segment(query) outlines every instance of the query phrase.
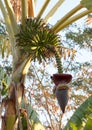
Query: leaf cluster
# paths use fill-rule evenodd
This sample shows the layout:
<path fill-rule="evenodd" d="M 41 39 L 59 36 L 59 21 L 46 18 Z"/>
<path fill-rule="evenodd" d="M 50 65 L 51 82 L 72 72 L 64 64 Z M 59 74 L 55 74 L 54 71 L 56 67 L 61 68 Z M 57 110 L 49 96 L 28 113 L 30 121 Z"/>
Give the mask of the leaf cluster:
<path fill-rule="evenodd" d="M 10 78 L 5 71 L 6 70 L 2 70 L 4 69 L 0 66 L 0 86 L 1 86 L 0 90 L 0 94 L 3 96 L 7 96 L 8 94 L 8 85 L 10 81 Z"/>
<path fill-rule="evenodd" d="M 28 124 L 27 123 L 29 120 L 29 124 L 32 129 L 34 129 L 34 128 L 36 124 L 40 124 L 41 126 L 41 123 L 39 119 L 38 115 L 35 110 L 33 110 L 32 106 L 29 104 L 25 104 L 23 100 L 22 103 L 22 105 L 21 106 L 24 111 L 24 112 L 21 113 L 21 117 L 23 128 L 23 129 L 27 130 L 25 129 L 28 129 Z M 19 130 L 19 126 L 18 129 Z"/>
<path fill-rule="evenodd" d="M 81 48 L 86 47 L 90 48 L 91 50 L 92 48 L 91 44 L 92 40 L 92 28 L 88 27 L 86 28 L 82 31 L 83 30 L 79 29 L 75 32 L 71 31 L 67 32 L 66 35 L 67 41 L 68 39 L 71 40 L 74 44 L 78 44 Z"/>
<path fill-rule="evenodd" d="M 23 27 L 21 24 L 20 29 L 20 30 L 19 34 L 16 35 L 17 41 L 17 46 L 19 46 L 21 50 L 28 54 L 29 55 L 31 55 L 33 59 L 38 59 L 38 61 L 41 61 L 43 58 L 45 61 L 45 58 L 49 58 L 53 55 L 52 51 L 55 47 L 56 46 L 60 44 L 60 37 L 51 30 L 50 26 L 43 22 L 43 20 L 38 18 L 33 18 L 35 19 L 27 19 L 25 24 Z"/>

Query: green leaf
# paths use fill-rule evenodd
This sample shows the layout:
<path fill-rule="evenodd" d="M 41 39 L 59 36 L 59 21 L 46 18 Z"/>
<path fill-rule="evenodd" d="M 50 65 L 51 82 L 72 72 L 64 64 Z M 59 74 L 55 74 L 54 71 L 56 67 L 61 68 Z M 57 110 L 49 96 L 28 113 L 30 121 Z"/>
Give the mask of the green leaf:
<path fill-rule="evenodd" d="M 81 2 L 80 3 L 89 10 L 92 10 L 92 0 L 81 0 Z"/>
<path fill-rule="evenodd" d="M 92 130 L 92 114 L 91 117 L 89 116 L 87 121 L 86 124 L 86 125 L 83 130 Z"/>
<path fill-rule="evenodd" d="M 36 123 L 34 126 L 33 130 L 45 130 L 45 129 L 40 123 Z"/>
<path fill-rule="evenodd" d="M 88 119 L 87 118 L 92 112 L 92 96 L 90 96 L 84 103 L 83 101 L 83 105 L 82 103 L 79 107 L 75 112 L 69 121 L 64 129 L 65 130 L 74 130 L 75 128 L 79 130 L 81 129 L 82 125 L 84 119 Z M 72 128 L 71 126 L 72 123 Z"/>
<path fill-rule="evenodd" d="M 78 130 L 78 129 L 74 123 L 70 122 L 70 127 L 71 125 L 72 130 Z"/>
<path fill-rule="evenodd" d="M 23 100 L 22 102 L 22 108 L 26 109 L 28 113 L 29 121 L 30 119 L 32 129 L 34 130 L 45 130 L 40 121 L 38 115 L 36 111 L 34 110 L 33 109 L 31 105 L 32 104 L 25 104 Z M 24 116 L 22 116 L 22 120 L 23 128 L 26 130 L 27 130 L 27 122 Z M 40 129 L 38 129 L 38 128 L 39 128 Z"/>
<path fill-rule="evenodd" d="M 3 96 L 7 94 L 8 90 L 8 86 L 5 81 L 6 80 L 2 80 L 2 88 L 1 93 Z"/>
<path fill-rule="evenodd" d="M 13 130 L 14 125 L 16 117 L 13 115 L 11 117 L 10 115 L 7 119 L 6 130 Z"/>

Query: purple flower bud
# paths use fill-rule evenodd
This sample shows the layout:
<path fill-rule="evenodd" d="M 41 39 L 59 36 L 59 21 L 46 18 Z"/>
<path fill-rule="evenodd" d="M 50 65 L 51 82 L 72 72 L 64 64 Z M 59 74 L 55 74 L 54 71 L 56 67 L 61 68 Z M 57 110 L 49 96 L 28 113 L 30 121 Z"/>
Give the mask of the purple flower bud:
<path fill-rule="evenodd" d="M 72 75 L 70 74 L 53 74 L 53 76 L 51 76 L 51 78 L 57 87 L 58 84 L 65 83 L 67 84 L 68 83 L 72 80 Z"/>
<path fill-rule="evenodd" d="M 68 97 L 69 99 L 68 93 L 68 89 L 56 89 L 56 96 L 61 109 L 63 113 L 65 112 L 65 108 L 68 102 Z"/>

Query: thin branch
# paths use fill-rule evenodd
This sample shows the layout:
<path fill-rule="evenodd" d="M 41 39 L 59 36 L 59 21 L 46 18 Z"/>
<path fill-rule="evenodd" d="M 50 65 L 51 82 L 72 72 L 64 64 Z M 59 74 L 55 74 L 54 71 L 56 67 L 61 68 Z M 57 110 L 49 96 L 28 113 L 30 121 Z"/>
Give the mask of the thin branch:
<path fill-rule="evenodd" d="M 92 12 L 92 10 L 88 10 L 84 11 L 76 15 L 69 19 L 61 25 L 55 30 L 55 33 L 57 33 L 66 27 L 70 24 L 71 24 L 81 18 Z"/>
<path fill-rule="evenodd" d="M 45 90 L 44 93 L 43 91 L 46 103 L 47 110 L 48 114 L 51 124 L 51 130 L 54 130 L 53 123 L 51 117 L 51 115 L 49 111 L 48 102 L 47 97 L 45 93 Z"/>
<path fill-rule="evenodd" d="M 62 18 L 52 27 L 53 31 L 58 32 L 56 31 L 58 27 L 59 29 L 60 24 L 61 25 L 68 19 L 78 11 L 82 8 L 84 7 L 80 4 L 78 5 L 74 8 Z"/>
<path fill-rule="evenodd" d="M 43 78 L 40 81 L 40 79 L 37 73 L 35 67 L 33 65 L 32 66 L 34 68 L 35 73 L 39 82 L 42 85 L 42 80 Z M 43 76 L 42 77 L 43 77 Z"/>
<path fill-rule="evenodd" d="M 6 25 L 7 30 L 10 36 L 11 34 L 12 38 L 14 34 L 12 27 L 11 26 L 11 22 L 9 16 L 8 16 L 3 3 L 2 0 L 0 0 L 0 8 L 2 12 Z"/>
<path fill-rule="evenodd" d="M 47 104 L 45 104 L 47 109 L 46 109 L 50 120 L 51 130 L 54 130 L 53 124 L 49 110 L 48 103 L 48 101 L 44 90 L 42 89 L 41 89 L 43 93 L 46 103 Z M 36 71 L 34 66 L 33 66 L 37 77 L 39 82 L 40 82 L 41 86 L 43 86 L 42 83 L 42 81 L 40 80 L 38 75 Z"/>
<path fill-rule="evenodd" d="M 59 0 L 55 5 L 49 12 L 45 17 L 44 20 L 48 23 L 50 19 L 55 13 L 57 10 L 65 0 Z"/>
<path fill-rule="evenodd" d="M 50 1 L 51 0 L 45 0 L 44 4 L 43 5 L 38 14 L 37 17 L 41 17 L 45 10 Z"/>
<path fill-rule="evenodd" d="M 35 15 L 35 4 L 34 0 L 28 0 L 28 17 L 34 17 Z"/>
<path fill-rule="evenodd" d="M 14 31 L 12 26 L 11 25 L 11 21 L 9 15 L 7 15 L 7 12 L 2 1 L 3 0 L 0 0 L 0 7 L 4 18 L 7 30 L 8 31 L 10 40 L 12 53 L 14 59 L 17 59 L 15 61 L 19 60 L 18 59 L 17 57 L 18 53 L 17 55 L 15 48 L 15 44 Z"/>
<path fill-rule="evenodd" d="M 60 113 L 59 120 L 59 130 L 61 130 L 62 120 L 63 116 L 63 112 L 61 115 Z"/>
<path fill-rule="evenodd" d="M 21 0 L 22 13 L 22 25 L 26 24 L 25 23 L 25 21 L 28 15 L 28 4 L 27 0 Z"/>
<path fill-rule="evenodd" d="M 8 12 L 9 18 L 11 22 L 11 25 L 15 35 L 16 33 L 17 35 L 18 29 L 17 22 L 15 18 L 13 10 L 11 4 L 9 0 L 5 0 L 5 4 Z"/>

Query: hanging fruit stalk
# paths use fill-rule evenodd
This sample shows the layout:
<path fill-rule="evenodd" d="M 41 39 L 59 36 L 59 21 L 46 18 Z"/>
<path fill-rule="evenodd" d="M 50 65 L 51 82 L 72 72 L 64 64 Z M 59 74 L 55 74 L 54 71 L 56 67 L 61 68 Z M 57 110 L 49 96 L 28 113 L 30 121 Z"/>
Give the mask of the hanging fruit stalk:
<path fill-rule="evenodd" d="M 55 57 L 57 65 L 58 71 L 58 73 L 63 73 L 63 70 L 61 61 L 59 55 L 55 49 L 54 51 Z"/>
<path fill-rule="evenodd" d="M 53 74 L 53 76 L 51 78 L 55 84 L 55 86 L 53 90 L 53 91 L 56 96 L 61 109 L 63 113 L 65 112 L 65 108 L 68 102 L 68 97 L 69 99 L 68 92 L 69 88 L 67 84 L 71 81 L 72 77 L 70 74 L 63 74 L 62 64 L 60 59 L 59 55 L 55 49 L 54 52 L 57 64 L 58 72 L 58 74 Z"/>

